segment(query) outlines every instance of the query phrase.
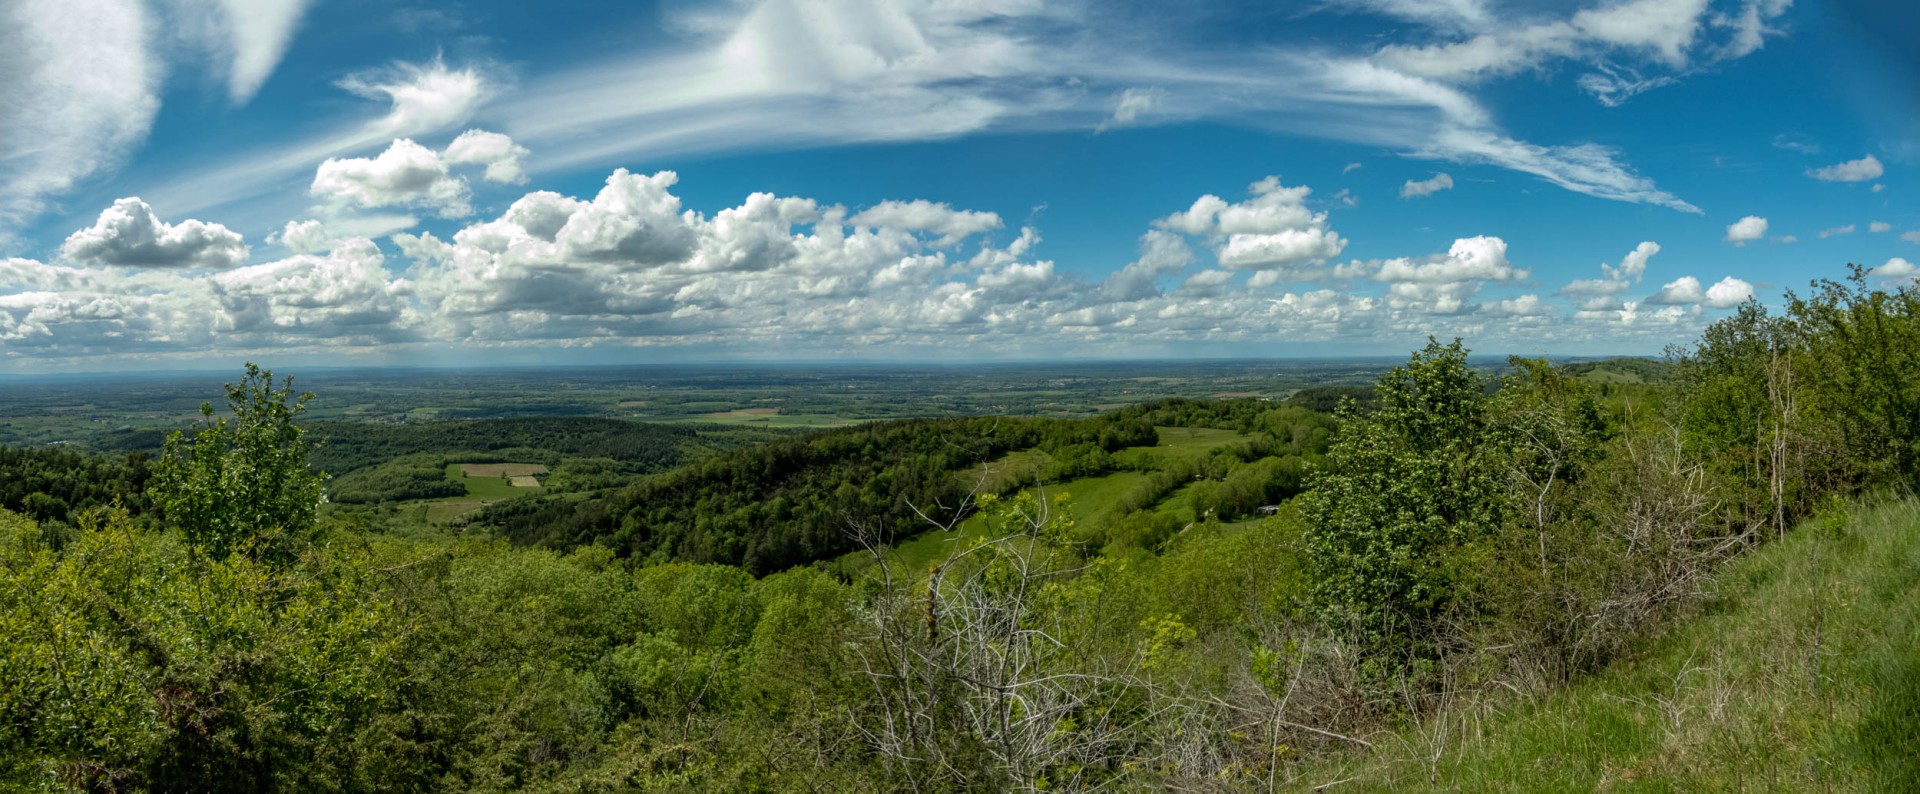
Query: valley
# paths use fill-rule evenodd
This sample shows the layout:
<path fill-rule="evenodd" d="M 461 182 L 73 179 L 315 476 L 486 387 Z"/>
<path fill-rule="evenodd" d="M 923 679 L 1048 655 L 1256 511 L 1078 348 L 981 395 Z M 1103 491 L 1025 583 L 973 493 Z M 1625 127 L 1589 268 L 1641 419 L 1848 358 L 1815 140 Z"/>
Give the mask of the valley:
<path fill-rule="evenodd" d="M 342 397 L 308 397 L 254 367 L 228 388 L 229 410 L 184 423 L 164 395 L 187 384 L 147 384 L 163 411 L 75 403 L 57 384 L 5 391 L 20 428 L 70 437 L 0 448 L 0 573 L 8 602 L 0 663 L 23 672 L 0 712 L 40 714 L 56 695 L 92 704 L 67 727 L 8 735 L 7 780 L 77 757 L 141 780 L 199 779 L 165 759 L 190 758 L 220 772 L 358 789 L 405 774 L 408 788 L 512 789 L 613 779 L 619 788 L 967 787 L 1098 788 L 1139 784 L 1270 789 L 1627 785 L 1739 788 L 1773 738 L 1794 762 L 1765 779 L 1789 787 L 1877 787 L 1912 770 L 1914 674 L 1891 651 L 1913 622 L 1900 597 L 1913 581 L 1912 504 L 1892 491 L 1911 470 L 1899 452 L 1861 446 L 1835 470 L 1787 445 L 1768 480 L 1752 479 L 1753 424 L 1725 419 L 1734 410 L 1833 444 L 1844 428 L 1772 412 L 1763 358 L 1727 325 L 1683 360 L 1471 361 L 1462 345 L 1432 342 L 1403 363 L 1368 373 L 1362 364 L 1091 365 L 1071 379 L 1033 369 L 837 373 L 798 393 L 795 370 L 730 371 L 726 385 L 633 383 L 629 372 L 572 373 L 535 392 L 520 373 L 472 372 L 343 381 Z M 1884 405 L 1810 376 L 1804 395 L 1866 423 L 1891 421 Z M 1802 337 L 1806 357 L 1838 354 L 1858 338 Z M 138 706 L 153 697 L 204 699 L 195 716 Z M 43 661 L 68 657 L 114 672 L 79 679 Z M 403 392 L 437 407 L 391 411 Z M 1836 698 L 1826 680 L 1877 694 Z M 1781 717 L 1824 707 L 1829 722 Z M 952 400 L 970 382 L 992 394 Z"/>

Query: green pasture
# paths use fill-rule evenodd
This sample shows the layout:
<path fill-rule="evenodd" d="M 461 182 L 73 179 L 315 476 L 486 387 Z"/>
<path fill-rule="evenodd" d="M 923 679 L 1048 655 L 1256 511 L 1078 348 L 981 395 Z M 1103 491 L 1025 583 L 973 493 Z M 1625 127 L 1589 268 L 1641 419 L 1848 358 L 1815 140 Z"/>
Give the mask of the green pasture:
<path fill-rule="evenodd" d="M 1049 500 L 1066 493 L 1073 521 L 1084 525 L 1118 520 L 1114 507 L 1123 495 L 1146 480 L 1148 475 L 1138 471 L 1122 471 L 1039 487 Z M 1249 436 L 1235 431 L 1206 428 L 1157 427 L 1159 442 L 1155 446 L 1130 448 L 1115 454 L 1116 461 L 1126 465 L 1157 458 L 1162 461 L 1203 456 L 1224 445 L 1247 440 Z M 952 531 L 927 531 L 896 545 L 889 553 L 902 570 L 921 571 L 957 549 L 986 535 L 988 529 L 986 516 L 974 515 Z M 1051 459 L 1045 452 L 1035 449 L 1012 452 L 991 463 L 977 466 L 960 475 L 969 486 L 984 479 L 983 492 L 999 492 L 1023 479 L 1030 481 Z M 1154 508 L 1171 512 L 1191 523 L 1195 518 L 1192 504 L 1183 487 Z M 857 552 L 844 558 L 842 563 L 864 564 L 866 552 Z"/>

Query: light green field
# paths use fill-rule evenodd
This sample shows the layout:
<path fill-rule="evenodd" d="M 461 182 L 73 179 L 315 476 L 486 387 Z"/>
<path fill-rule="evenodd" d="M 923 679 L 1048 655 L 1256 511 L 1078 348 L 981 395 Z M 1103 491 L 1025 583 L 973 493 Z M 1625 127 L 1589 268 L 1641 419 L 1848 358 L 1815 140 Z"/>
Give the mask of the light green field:
<path fill-rule="evenodd" d="M 541 492 L 541 488 L 514 487 L 509 481 L 499 474 L 488 476 L 468 476 L 462 471 L 463 464 L 448 464 L 447 471 L 448 479 L 463 483 L 467 489 L 468 498 L 480 500 L 484 502 L 498 501 Z"/>
<path fill-rule="evenodd" d="M 1237 431 L 1209 428 L 1157 427 L 1160 442 L 1150 449 L 1184 455 L 1197 456 L 1205 455 L 1215 448 L 1233 442 L 1246 440 L 1250 437 Z"/>
<path fill-rule="evenodd" d="M 544 472 L 546 467 L 535 464 L 471 464 L 451 463 L 446 466 L 447 479 L 462 483 L 468 489 L 465 496 L 410 502 L 407 509 L 420 511 L 419 516 L 429 523 L 442 524 L 496 502 L 544 492 L 544 487 L 515 486 L 499 472 L 516 472 L 536 468 Z M 462 468 L 478 466 L 485 476 L 468 476 Z"/>
<path fill-rule="evenodd" d="M 1143 460 L 1157 460 L 1165 462 L 1204 457 L 1212 453 L 1218 447 L 1251 439 L 1246 435 L 1235 431 L 1205 428 L 1157 427 L 1159 442 L 1153 447 L 1135 447 L 1122 450 L 1114 454 L 1116 461 L 1122 466 L 1139 466 Z"/>
<path fill-rule="evenodd" d="M 1093 477 L 1081 478 L 1041 488 L 1050 497 L 1067 493 L 1074 520 L 1079 523 L 1107 522 L 1119 518 L 1114 512 L 1120 497 L 1146 480 L 1148 475 L 1135 471 L 1125 471 Z M 1160 460 L 1205 456 L 1222 445 L 1246 440 L 1250 437 L 1234 431 L 1205 428 L 1158 427 L 1159 443 L 1152 447 L 1129 448 L 1115 454 L 1116 461 L 1133 464 L 1145 456 L 1159 456 Z M 891 552 L 904 570 L 920 571 L 955 550 L 987 534 L 986 517 L 975 515 L 953 532 L 928 531 L 897 545 Z M 1020 479 L 1031 480 L 1033 473 L 1044 468 L 1051 457 L 1039 450 L 1020 450 L 959 475 L 969 486 L 984 476 L 987 490 L 996 492 Z M 1157 507 L 1181 515 L 1186 522 L 1194 521 L 1191 500 L 1179 501 L 1186 491 L 1184 487 Z"/>
<path fill-rule="evenodd" d="M 1306 787 L 1343 780 L 1337 791 L 1447 790 L 1452 791 L 1920 791 L 1920 502 L 1910 500 L 1858 509 L 1852 520 L 1817 521 L 1727 567 L 1712 585 L 1713 598 L 1699 614 L 1680 618 L 1667 638 L 1556 695 L 1471 716 L 1455 713 L 1397 735 L 1373 736 L 1376 751 L 1304 773 L 1294 784 Z"/>
<path fill-rule="evenodd" d="M 1051 462 L 1052 456 L 1036 448 L 1011 452 L 996 460 L 980 464 L 957 474 L 962 487 L 983 492 L 997 492 L 1022 482 L 1033 482 L 1037 476 Z"/>
<path fill-rule="evenodd" d="M 1129 489 L 1145 481 L 1148 475 L 1136 472 L 1119 472 L 1102 476 L 1076 479 L 1065 483 L 1046 486 L 1039 489 L 1050 501 L 1064 494 L 1068 497 L 1071 518 L 1076 522 L 1104 521 L 1108 519 L 1112 504 Z M 922 570 L 961 547 L 987 535 L 989 528 L 986 516 L 977 514 L 965 521 L 953 532 L 929 531 L 898 545 L 890 552 L 905 570 Z"/>
<path fill-rule="evenodd" d="M 447 523 L 460 516 L 481 509 L 487 502 L 465 498 L 450 498 L 416 503 L 421 511 L 422 518 L 429 523 L 438 524 Z"/>
<path fill-rule="evenodd" d="M 1639 373 L 1606 368 L 1599 368 L 1581 375 L 1582 379 L 1596 383 L 1625 384 L 1642 384 L 1648 381 Z"/>
<path fill-rule="evenodd" d="M 686 423 L 705 423 L 787 428 L 818 428 L 841 427 L 856 424 L 860 421 L 839 416 L 819 414 L 772 414 L 750 409 L 742 411 L 728 411 L 665 419 L 659 421 Z"/>
<path fill-rule="evenodd" d="M 1171 513 L 1187 524 L 1198 520 L 1198 511 L 1192 500 L 1190 483 L 1179 488 L 1162 500 L 1154 509 L 1160 512 Z"/>

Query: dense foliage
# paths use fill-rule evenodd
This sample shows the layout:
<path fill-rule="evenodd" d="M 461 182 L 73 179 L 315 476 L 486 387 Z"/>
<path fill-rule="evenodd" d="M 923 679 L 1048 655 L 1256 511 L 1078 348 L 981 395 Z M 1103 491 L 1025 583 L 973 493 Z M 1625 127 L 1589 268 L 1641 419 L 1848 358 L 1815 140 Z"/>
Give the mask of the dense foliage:
<path fill-rule="evenodd" d="M 1721 565 L 1816 515 L 1812 531 L 1845 537 L 1838 499 L 1913 488 L 1920 479 L 1920 303 L 1912 292 L 1875 290 L 1859 272 L 1771 315 L 1754 303 L 1714 326 L 1656 383 L 1574 376 L 1543 361 L 1516 360 L 1494 381 L 1467 367 L 1464 345 L 1433 342 L 1377 382 L 1373 406 L 1328 418 L 1297 404 L 1173 402 L 1128 408 L 1098 420 L 953 420 L 883 423 L 777 441 L 649 477 L 606 499 L 523 501 L 497 515 L 516 539 L 573 547 L 527 548 L 474 533 L 387 533 L 321 516 L 292 392 L 254 369 L 230 393 L 233 416 L 171 446 L 149 490 L 165 522 L 143 528 L 118 509 L 87 511 L 64 539 L 23 515 L 0 514 L 0 787 L 90 790 L 734 790 L 1267 789 L 1329 782 L 1300 776 L 1328 757 L 1402 751 L 1429 759 L 1430 785 L 1461 731 L 1434 728 L 1500 719 L 1517 699 L 1552 691 L 1608 665 L 1697 603 Z M 1827 619 L 1827 608 L 1911 601 L 1912 565 L 1833 594 L 1811 580 L 1792 657 L 1764 661 L 1857 742 L 1796 745 L 1797 781 L 1895 790 L 1909 784 L 1920 673 L 1895 642 L 1862 643 L 1865 622 Z M 1691 657 L 1637 705 L 1705 702 L 1707 711 L 1766 712 L 1687 683 L 1701 668 Z M 1832 643 L 1876 653 L 1840 711 L 1826 693 Z M 967 483 L 995 460 L 1030 464 L 1003 488 Z M 1176 446 L 1156 428 L 1215 428 L 1223 444 Z M 1119 496 L 1096 512 L 1060 493 L 1103 483 Z M 825 562 L 849 548 L 863 553 L 864 569 Z M 1186 521 L 1162 511 L 1176 500 L 1198 509 Z M 940 527 L 907 544 L 909 530 L 930 520 Z M 1237 522 L 1247 504 L 1274 514 Z"/>
<path fill-rule="evenodd" d="M 90 455 L 58 448 L 0 448 L 0 507 L 27 515 L 44 523 L 69 524 L 88 509 L 108 506 L 118 502 L 133 514 L 145 513 L 147 507 L 144 491 L 150 472 L 147 455 L 137 453 L 121 456 Z"/>
<path fill-rule="evenodd" d="M 348 504 L 376 503 L 464 496 L 468 492 L 465 485 L 447 477 L 447 456 L 433 453 L 417 453 L 399 457 L 376 465 L 359 468 L 332 478 L 328 483 L 328 492 L 332 501 Z"/>
<path fill-rule="evenodd" d="M 664 470 L 720 450 L 737 449 L 776 435 L 768 431 L 638 422 L 598 417 L 541 417 L 396 423 L 313 422 L 304 426 L 312 447 L 311 466 L 330 475 L 326 487 L 331 500 L 346 503 L 372 503 L 465 496 L 465 487 L 445 476 L 446 463 L 524 462 L 547 465 L 559 477 L 549 485 L 568 492 L 616 487 L 639 475 Z M 165 441 L 158 431 L 126 431 L 108 436 L 112 449 L 158 450 Z"/>

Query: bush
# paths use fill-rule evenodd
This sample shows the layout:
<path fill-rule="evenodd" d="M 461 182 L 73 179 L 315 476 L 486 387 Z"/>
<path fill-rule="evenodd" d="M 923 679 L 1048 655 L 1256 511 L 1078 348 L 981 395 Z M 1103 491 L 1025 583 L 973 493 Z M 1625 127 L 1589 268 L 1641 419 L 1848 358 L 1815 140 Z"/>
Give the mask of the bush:
<path fill-rule="evenodd" d="M 1486 395 L 1480 378 L 1465 365 L 1466 349 L 1457 341 L 1445 346 L 1433 340 L 1407 363 L 1382 376 L 1376 388 L 1379 403 L 1372 413 L 1343 410 L 1341 433 L 1328 452 L 1329 466 L 1314 477 L 1301 509 L 1308 522 L 1307 552 L 1314 579 L 1314 591 L 1327 619 L 1337 626 L 1357 628 L 1371 643 L 1421 655 L 1433 652 L 1436 623 L 1454 607 L 1463 565 L 1472 545 L 1492 532 L 1503 516 L 1502 491 L 1496 468 L 1502 450 L 1493 446 L 1486 425 Z"/>

